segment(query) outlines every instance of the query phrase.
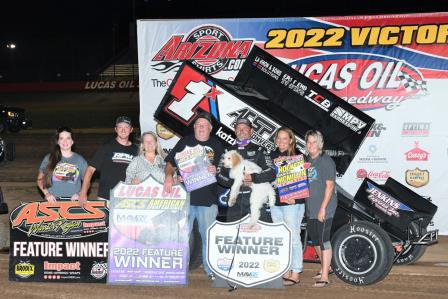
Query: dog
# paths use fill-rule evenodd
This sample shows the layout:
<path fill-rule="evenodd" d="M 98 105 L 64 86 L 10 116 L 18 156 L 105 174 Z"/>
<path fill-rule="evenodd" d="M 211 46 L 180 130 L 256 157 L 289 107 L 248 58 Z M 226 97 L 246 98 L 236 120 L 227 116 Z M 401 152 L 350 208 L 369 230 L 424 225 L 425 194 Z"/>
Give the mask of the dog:
<path fill-rule="evenodd" d="M 240 188 L 243 183 L 244 176 L 248 174 L 259 173 L 262 171 L 261 167 L 250 161 L 245 159 L 235 150 L 232 150 L 225 153 L 223 157 L 223 166 L 230 169 L 229 177 L 235 180 L 232 186 L 228 202 L 228 206 L 231 207 L 235 204 Z M 274 189 L 270 183 L 252 183 L 251 186 L 252 191 L 250 195 L 250 205 L 251 215 L 250 226 L 255 226 L 260 216 L 260 210 L 265 202 L 269 202 L 269 206 L 274 206 L 276 197 Z"/>

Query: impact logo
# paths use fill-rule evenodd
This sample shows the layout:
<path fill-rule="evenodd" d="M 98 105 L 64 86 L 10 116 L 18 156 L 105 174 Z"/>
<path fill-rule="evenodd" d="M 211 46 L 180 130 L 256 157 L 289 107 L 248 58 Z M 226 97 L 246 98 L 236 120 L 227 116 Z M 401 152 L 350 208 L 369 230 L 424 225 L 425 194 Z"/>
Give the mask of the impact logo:
<path fill-rule="evenodd" d="M 372 203 L 375 207 L 384 212 L 385 214 L 399 218 L 400 214 L 397 210 L 410 211 L 414 211 L 404 204 L 400 202 L 381 190 L 377 188 L 371 183 L 367 182 L 368 187 L 365 192 L 369 193 L 368 198 Z"/>
<path fill-rule="evenodd" d="M 419 143 L 417 140 L 415 143 L 415 148 L 406 152 L 405 155 L 407 161 L 428 161 L 429 156 L 429 152 L 428 152 L 424 150 L 419 147 Z"/>
<path fill-rule="evenodd" d="M 15 265 L 14 269 L 15 273 L 18 277 L 25 278 L 31 277 L 35 272 L 35 266 L 28 261 L 24 262 L 21 261 L 21 262 Z"/>
<path fill-rule="evenodd" d="M 185 37 L 184 35 L 174 35 L 166 42 L 153 58 L 152 61 L 159 62 L 152 65 L 153 69 L 163 73 L 171 71 L 177 71 L 180 66 L 182 60 L 189 60 L 197 67 L 209 74 L 214 74 L 224 70 L 239 70 L 252 47 L 253 40 L 232 40 L 230 34 L 220 27 L 213 25 L 207 25 L 196 28 Z"/>
<path fill-rule="evenodd" d="M 91 276 L 95 278 L 96 279 L 101 279 L 105 277 L 107 273 L 107 263 L 103 262 L 94 262 L 92 266 L 91 273 L 90 271 Z"/>
<path fill-rule="evenodd" d="M 339 53 L 335 54 L 330 54 L 318 55 L 297 60 L 289 63 L 293 69 L 295 69 L 317 83 L 339 96 L 347 102 L 361 110 L 384 109 L 388 111 L 400 106 L 406 100 L 419 97 L 428 93 L 426 82 L 418 69 L 402 60 L 398 60 L 394 58 L 380 55 L 356 53 Z"/>

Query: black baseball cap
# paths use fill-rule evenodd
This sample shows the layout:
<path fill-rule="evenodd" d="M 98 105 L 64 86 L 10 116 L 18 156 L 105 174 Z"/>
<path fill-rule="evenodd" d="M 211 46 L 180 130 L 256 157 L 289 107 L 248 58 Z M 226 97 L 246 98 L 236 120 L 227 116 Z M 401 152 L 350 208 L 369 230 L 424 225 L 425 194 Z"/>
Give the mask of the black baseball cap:
<path fill-rule="evenodd" d="M 115 124 L 118 125 L 120 123 L 125 123 L 131 126 L 132 126 L 131 119 L 130 117 L 126 116 L 120 116 L 118 117 L 117 118 Z"/>
<path fill-rule="evenodd" d="M 197 117 L 195 123 L 198 119 L 202 118 L 206 119 L 210 124 L 212 124 L 211 115 L 209 113 L 205 112 L 200 112 L 202 113 L 199 113 Z"/>
<path fill-rule="evenodd" d="M 235 123 L 234 128 L 235 128 L 240 124 L 244 124 L 250 127 L 251 128 L 252 128 L 252 124 L 250 120 L 247 118 L 246 118 L 242 117 L 244 118 L 239 118 Z"/>

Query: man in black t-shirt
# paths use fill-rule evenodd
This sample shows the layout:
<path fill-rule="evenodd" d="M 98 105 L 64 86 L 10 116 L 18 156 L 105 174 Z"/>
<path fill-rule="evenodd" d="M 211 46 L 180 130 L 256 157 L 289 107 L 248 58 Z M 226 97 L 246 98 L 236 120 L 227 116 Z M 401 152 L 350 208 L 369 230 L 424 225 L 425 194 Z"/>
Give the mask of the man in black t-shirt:
<path fill-rule="evenodd" d="M 176 154 L 183 151 L 186 146 L 191 147 L 198 145 L 204 146 L 210 164 L 207 170 L 214 175 L 216 174 L 219 161 L 224 149 L 220 141 L 210 134 L 212 129 L 211 116 L 206 113 L 201 113 L 196 120 L 194 124 L 194 135 L 186 136 L 180 139 L 165 159 L 167 163 L 165 169 L 165 174 L 164 191 L 171 192 L 174 181 L 173 175 L 178 167 L 175 161 Z M 204 269 L 210 280 L 214 280 L 214 275 L 209 267 L 207 263 L 206 249 L 207 239 L 207 230 L 215 220 L 218 212 L 217 203 L 217 184 L 216 182 L 190 192 L 189 227 L 191 232 L 193 225 L 194 219 L 197 219 L 198 226 L 202 241 L 202 258 Z"/>
<path fill-rule="evenodd" d="M 80 196 L 80 201 L 84 201 L 87 200 L 87 193 L 89 189 L 92 177 L 95 171 L 101 172 L 98 193 L 98 199 L 109 200 L 110 196 L 110 191 L 119 181 L 125 181 L 126 169 L 131 161 L 138 153 L 138 147 L 129 140 L 129 137 L 133 130 L 130 117 L 125 116 L 121 116 L 116 119 L 115 132 L 116 130 L 117 137 L 99 147 L 91 160 L 84 176 Z"/>

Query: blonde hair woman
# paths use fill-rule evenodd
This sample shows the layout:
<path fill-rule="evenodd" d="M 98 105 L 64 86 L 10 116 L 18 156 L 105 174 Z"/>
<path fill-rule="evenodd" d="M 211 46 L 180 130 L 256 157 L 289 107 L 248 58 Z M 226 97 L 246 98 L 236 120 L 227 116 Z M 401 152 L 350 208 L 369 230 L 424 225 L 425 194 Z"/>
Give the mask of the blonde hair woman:
<path fill-rule="evenodd" d="M 292 236 L 292 254 L 291 269 L 283 277 L 283 284 L 286 286 L 292 286 L 298 284 L 300 281 L 300 274 L 303 270 L 303 259 L 301 239 L 300 235 L 301 231 L 301 224 L 305 210 L 305 199 L 292 199 L 287 202 L 280 201 L 278 190 L 276 187 L 276 203 L 271 209 L 271 216 L 274 223 L 281 222 L 285 222 L 291 230 Z M 277 158 L 297 155 L 295 136 L 292 130 L 285 127 L 278 128 L 276 135 L 275 142 L 277 149 L 271 153 L 271 157 L 274 162 Z"/>
<path fill-rule="evenodd" d="M 163 184 L 165 176 L 164 172 L 165 164 L 164 160 L 165 154 L 158 141 L 157 136 L 154 132 L 148 131 L 142 134 L 139 155 L 132 160 L 126 171 L 126 178 L 125 182 L 128 184 L 138 184 L 145 180 L 148 176 L 152 175 L 155 179 Z"/>

